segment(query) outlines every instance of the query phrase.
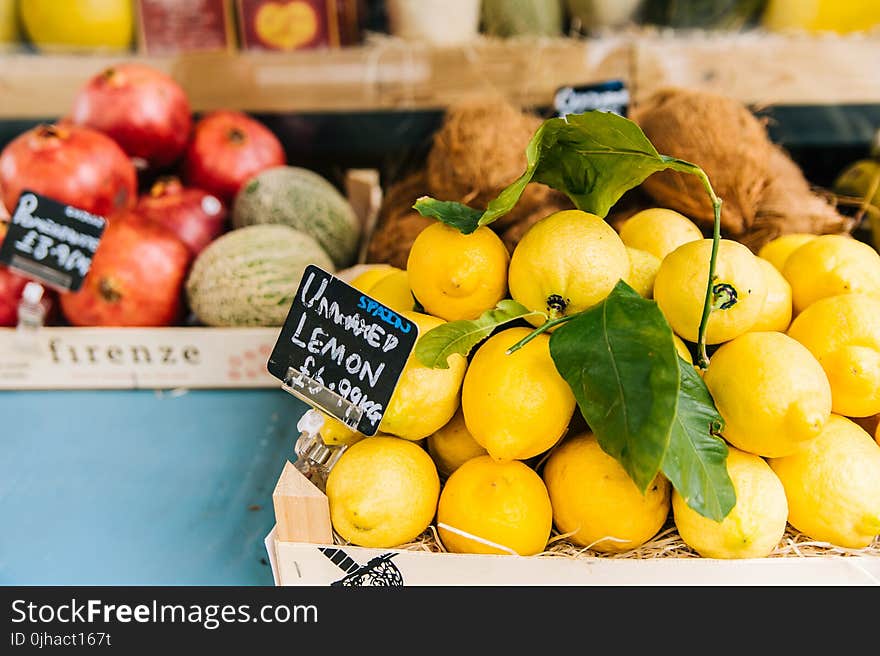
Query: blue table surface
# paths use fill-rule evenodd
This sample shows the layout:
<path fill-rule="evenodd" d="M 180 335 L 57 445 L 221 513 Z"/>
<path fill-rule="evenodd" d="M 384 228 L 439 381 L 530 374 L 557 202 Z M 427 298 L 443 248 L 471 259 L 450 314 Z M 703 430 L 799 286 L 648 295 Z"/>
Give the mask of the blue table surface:
<path fill-rule="evenodd" d="M 263 540 L 274 523 L 272 492 L 286 460 L 294 458 L 295 424 L 307 406 L 280 390 L 191 390 L 181 394 L 152 390 L 0 392 L 0 585 L 273 585 Z"/>

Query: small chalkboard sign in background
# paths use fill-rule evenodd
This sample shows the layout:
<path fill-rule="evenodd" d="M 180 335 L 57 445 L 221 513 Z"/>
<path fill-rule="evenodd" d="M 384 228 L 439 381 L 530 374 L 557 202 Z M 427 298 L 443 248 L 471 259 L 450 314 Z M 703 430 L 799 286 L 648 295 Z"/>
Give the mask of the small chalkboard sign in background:
<path fill-rule="evenodd" d="M 267 364 L 268 371 L 284 383 L 285 389 L 368 436 L 375 435 L 382 417 L 418 336 L 418 326 L 386 306 L 318 267 L 310 264 L 305 270 L 288 315 Z"/>
<path fill-rule="evenodd" d="M 63 291 L 75 291 L 80 288 L 87 273 L 107 223 L 104 218 L 26 190 L 21 194 L 8 226 L 8 230 L 0 250 L 0 261 L 23 274 L 41 280 L 50 286 Z"/>
<path fill-rule="evenodd" d="M 630 94 L 624 82 L 620 80 L 609 80 L 604 82 L 577 86 L 566 86 L 557 90 L 554 97 L 554 109 L 560 118 L 568 114 L 577 114 L 594 110 L 610 112 L 627 117 L 630 100 Z"/>

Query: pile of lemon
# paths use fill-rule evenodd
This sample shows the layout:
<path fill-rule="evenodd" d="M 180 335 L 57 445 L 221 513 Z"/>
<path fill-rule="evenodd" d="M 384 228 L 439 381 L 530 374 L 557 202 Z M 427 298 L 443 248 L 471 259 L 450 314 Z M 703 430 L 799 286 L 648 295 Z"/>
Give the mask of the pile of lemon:
<path fill-rule="evenodd" d="M 433 524 L 447 552 L 533 555 L 545 551 L 553 534 L 598 552 L 624 553 L 649 541 L 672 519 L 683 542 L 705 558 L 766 557 L 778 546 L 788 525 L 817 541 L 856 550 L 871 545 L 880 531 L 880 429 L 874 438 L 864 429 L 880 411 L 880 253 L 849 236 L 785 235 L 767 244 L 757 256 L 737 241 L 720 240 L 707 336 L 711 357 L 703 378 L 725 423 L 723 436 L 730 448 L 726 466 L 736 492 L 736 506 L 721 523 L 705 518 L 690 508 L 661 473 L 643 495 L 616 460 L 604 452 L 576 410 L 575 397 L 551 360 L 547 332 L 510 354 L 507 350 L 531 332 L 526 326 L 500 327 L 469 356 L 450 355 L 447 368 L 428 368 L 411 355 L 375 437 L 365 438 L 327 416 L 322 434 L 328 443 L 349 445 L 326 481 L 333 527 L 343 540 L 366 547 L 391 548 L 414 540 Z M 466 235 L 439 222 L 428 227 L 415 239 L 405 271 L 384 265 L 370 267 L 351 283 L 414 321 L 422 334 L 447 321 L 476 318 L 508 297 L 541 314 L 528 317 L 533 324 L 579 312 L 603 300 L 620 279 L 657 303 L 673 330 L 680 355 L 691 363 L 707 287 L 712 243 L 688 217 L 656 207 L 634 214 L 617 231 L 596 215 L 574 210 L 555 213 L 534 224 L 510 254 L 490 227 Z"/>

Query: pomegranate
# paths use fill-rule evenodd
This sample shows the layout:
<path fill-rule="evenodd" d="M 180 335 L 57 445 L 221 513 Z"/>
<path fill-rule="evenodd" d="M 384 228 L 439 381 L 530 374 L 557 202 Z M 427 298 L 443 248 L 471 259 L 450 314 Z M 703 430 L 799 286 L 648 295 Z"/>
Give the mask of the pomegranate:
<path fill-rule="evenodd" d="M 233 200 L 240 187 L 252 176 L 267 168 L 286 164 L 286 157 L 279 139 L 263 124 L 241 112 L 225 110 L 220 110 L 211 113 L 197 121 L 184 157 L 184 179 L 188 185 L 201 188 L 215 195 L 228 206 Z"/>
<path fill-rule="evenodd" d="M 179 179 L 172 176 L 160 178 L 153 184 L 148 193 L 141 196 L 134 211 L 148 220 L 162 224 L 176 234 L 190 249 L 195 256 L 226 229 L 227 210 L 218 198 L 201 189 L 190 187 L 184 187 Z"/>
<path fill-rule="evenodd" d="M 129 211 L 110 217 L 108 224 L 83 285 L 79 291 L 60 294 L 61 311 L 70 323 L 76 326 L 130 326 L 153 327 L 174 325 L 182 316 L 182 288 L 192 256 L 185 244 L 166 228 Z"/>
<path fill-rule="evenodd" d="M 100 131 L 114 139 L 130 157 L 143 162 L 145 169 L 158 170 L 174 164 L 182 155 L 187 143 L 192 125 L 191 108 L 186 94 L 176 81 L 161 71 L 141 63 L 124 63 L 108 68 L 91 78 L 79 91 L 74 99 L 70 119 L 74 124 L 87 126 Z"/>
<path fill-rule="evenodd" d="M 7 144 L 0 154 L 0 187 L 3 203 L 8 211 L 12 212 L 22 191 L 26 189 L 101 216 L 106 216 L 120 209 L 132 207 L 137 198 L 137 176 L 133 165 L 121 148 L 109 137 L 91 128 L 69 125 L 53 125 L 43 124 L 20 135 Z"/>

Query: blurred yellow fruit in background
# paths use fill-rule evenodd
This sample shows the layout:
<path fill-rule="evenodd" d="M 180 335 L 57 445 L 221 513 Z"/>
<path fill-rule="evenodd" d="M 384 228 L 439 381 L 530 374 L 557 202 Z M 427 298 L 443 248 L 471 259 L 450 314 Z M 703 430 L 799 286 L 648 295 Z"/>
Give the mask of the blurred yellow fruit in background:
<path fill-rule="evenodd" d="M 447 551 L 458 553 L 504 554 L 511 551 L 523 556 L 533 555 L 543 551 L 548 541 L 552 527 L 552 507 L 545 485 L 536 472 L 520 461 L 495 461 L 489 456 L 479 456 L 464 463 L 448 478 L 441 492 L 437 512 L 438 533 Z M 480 539 L 469 538 L 459 532 L 466 533 Z M 484 542 L 488 542 L 504 547 L 500 549 Z"/>
<path fill-rule="evenodd" d="M 19 27 L 19 23 L 17 7 L 17 0 L 0 0 L 0 47 L 9 44 L 14 44 L 20 41 L 21 37 Z"/>
<path fill-rule="evenodd" d="M 820 433 L 831 414 L 832 394 L 828 379 L 820 364 L 811 352 L 797 341 L 780 332 L 749 332 L 723 345 L 711 356 L 704 380 L 725 423 L 722 434 L 726 440 L 739 449 L 758 455 L 772 457 L 789 455 Z"/>
<path fill-rule="evenodd" d="M 627 251 L 630 261 L 630 273 L 624 280 L 637 292 L 643 297 L 648 299 L 653 298 L 653 290 L 655 278 L 660 266 L 660 259 L 649 252 L 629 247 L 627 247 Z"/>
<path fill-rule="evenodd" d="M 404 270 L 386 264 L 371 264 L 367 265 L 355 265 L 360 267 L 360 273 L 354 276 L 349 284 L 362 292 L 368 294 L 370 289 L 380 280 L 394 272 L 400 272 Z M 340 277 L 338 273 L 336 275 Z"/>
<path fill-rule="evenodd" d="M 134 10 L 132 0 L 20 0 L 20 13 L 23 27 L 30 40 L 39 50 L 47 52 L 96 51 L 114 51 L 127 50 L 131 47 L 134 33 Z"/>
<path fill-rule="evenodd" d="M 505 351 L 532 332 L 523 326 L 501 330 L 480 345 L 473 357 L 464 378 L 461 404 L 467 428 L 476 441 L 495 459 L 527 459 L 542 453 L 554 445 L 564 434 L 574 412 L 575 398 L 571 389 L 558 372 L 550 355 L 548 334 L 540 334 L 522 348 L 508 355 Z"/>
<path fill-rule="evenodd" d="M 684 499 L 677 491 L 673 491 L 672 504 L 674 520 L 681 539 L 703 557 L 724 559 L 759 558 L 768 556 L 779 543 L 785 532 L 788 514 L 788 507 L 785 490 L 777 475 L 761 457 L 730 448 L 726 465 L 736 493 L 736 505 L 720 523 L 705 517 L 688 507 Z"/>
<path fill-rule="evenodd" d="M 814 539 L 849 548 L 862 548 L 868 546 L 880 532 L 880 447 L 863 429 L 847 418 L 833 414 L 822 433 L 796 453 L 787 457 L 770 459 L 769 463 L 783 484 L 789 505 L 789 522 L 798 530 Z"/>
<path fill-rule="evenodd" d="M 439 477 L 431 457 L 419 445 L 394 437 L 377 435 L 360 441 L 344 451 L 329 473 L 326 488 L 332 524 L 337 533 L 344 539 L 356 545 L 375 548 L 391 548 L 415 539 L 429 526 L 435 515 L 440 491 Z"/>
<path fill-rule="evenodd" d="M 371 297 L 398 312 L 413 311 L 415 303 L 409 284 L 407 271 L 396 269 L 387 275 L 382 276 L 365 292 Z"/>
<path fill-rule="evenodd" d="M 769 30 L 778 31 L 836 32 L 842 34 L 867 31 L 880 24 L 880 4 L 875 0 L 769 0 L 761 19 L 762 25 Z"/>
<path fill-rule="evenodd" d="M 685 216 L 673 210 L 662 208 L 649 208 L 636 213 L 624 222 L 620 229 L 620 238 L 626 246 L 648 252 L 661 260 L 682 244 L 703 239 L 703 235 L 698 226 Z"/>
<path fill-rule="evenodd" d="M 556 528 L 561 534 L 573 533 L 568 539 L 576 544 L 602 552 L 623 552 L 639 546 L 651 539 L 664 525 L 670 509 L 670 484 L 664 476 L 659 474 L 643 495 L 620 464 L 603 450 L 593 434 L 582 434 L 566 438 L 551 454 L 544 465 L 543 478 L 550 495 Z"/>

